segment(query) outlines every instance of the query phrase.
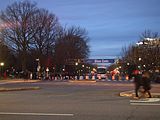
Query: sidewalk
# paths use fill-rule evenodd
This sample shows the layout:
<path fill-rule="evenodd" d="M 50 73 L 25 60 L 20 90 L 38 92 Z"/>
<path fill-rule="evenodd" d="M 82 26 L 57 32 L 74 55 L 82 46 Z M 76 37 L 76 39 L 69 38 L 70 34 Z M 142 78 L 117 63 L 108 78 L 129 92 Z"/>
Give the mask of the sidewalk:
<path fill-rule="evenodd" d="M 0 85 L 10 83 L 32 83 L 39 82 L 41 80 L 37 80 L 23 79 L 7 79 L 5 80 L 0 80 Z"/>
<path fill-rule="evenodd" d="M 22 79 L 8 79 L 4 80 L 0 80 L 0 86 L 1 84 L 0 88 L 0 92 L 15 91 L 31 90 L 37 90 L 42 89 L 40 87 L 36 86 L 37 87 L 33 86 L 29 86 L 25 87 L 27 86 L 23 87 L 25 86 L 21 87 L 3 87 L 3 85 L 11 83 L 33 83 L 38 82 L 41 80 L 36 80 Z"/>

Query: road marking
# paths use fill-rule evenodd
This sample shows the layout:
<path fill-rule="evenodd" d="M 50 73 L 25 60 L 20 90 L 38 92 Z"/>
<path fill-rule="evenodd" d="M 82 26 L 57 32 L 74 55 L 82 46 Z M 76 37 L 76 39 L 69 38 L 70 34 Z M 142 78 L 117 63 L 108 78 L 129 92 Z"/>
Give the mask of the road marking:
<path fill-rule="evenodd" d="M 160 106 L 160 102 L 159 104 L 160 98 L 143 98 L 145 99 L 131 100 L 130 101 L 130 105 L 141 105 L 141 106 L 143 105 L 148 106 L 146 105 L 151 106 Z"/>
<path fill-rule="evenodd" d="M 0 112 L 0 115 L 25 115 L 38 116 L 74 116 L 74 114 L 61 114 L 47 113 L 19 113 L 5 112 Z"/>
<path fill-rule="evenodd" d="M 130 100 L 131 103 L 148 103 L 159 102 L 160 100 L 160 98 L 145 98 L 141 99 L 135 100 Z"/>
<path fill-rule="evenodd" d="M 149 106 L 160 106 L 160 104 L 152 103 L 129 103 L 132 105 L 139 105 L 144 106 L 142 105 Z"/>

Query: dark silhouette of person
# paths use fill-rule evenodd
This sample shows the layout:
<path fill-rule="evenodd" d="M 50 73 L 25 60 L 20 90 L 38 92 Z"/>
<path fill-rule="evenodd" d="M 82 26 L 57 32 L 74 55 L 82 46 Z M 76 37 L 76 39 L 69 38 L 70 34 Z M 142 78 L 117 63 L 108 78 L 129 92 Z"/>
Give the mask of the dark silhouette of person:
<path fill-rule="evenodd" d="M 135 86 L 135 94 L 138 99 L 139 95 L 138 97 L 138 91 L 140 87 L 142 82 L 141 83 L 142 79 L 142 76 L 139 70 L 134 70 L 133 73 L 134 80 Z"/>
<path fill-rule="evenodd" d="M 150 76 L 148 71 L 145 71 L 142 75 L 142 83 L 144 91 L 144 93 L 148 93 L 149 97 L 150 98 L 151 98 L 151 94 L 150 91 L 151 87 L 151 83 Z"/>

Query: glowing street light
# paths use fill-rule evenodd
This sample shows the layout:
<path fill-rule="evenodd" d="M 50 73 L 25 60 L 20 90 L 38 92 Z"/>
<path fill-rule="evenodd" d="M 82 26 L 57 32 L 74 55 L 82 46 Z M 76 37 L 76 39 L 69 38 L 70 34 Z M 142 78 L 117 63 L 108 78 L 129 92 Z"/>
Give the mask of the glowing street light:
<path fill-rule="evenodd" d="M 141 58 L 137 59 L 140 61 L 143 59 Z"/>
<path fill-rule="evenodd" d="M 37 66 L 37 78 L 40 79 L 40 70 L 41 68 L 40 63 L 40 59 L 38 57 L 36 60 L 38 65 Z"/>
<path fill-rule="evenodd" d="M 0 66 L 4 66 L 4 62 L 2 62 L 1 61 Z"/>
<path fill-rule="evenodd" d="M 1 62 L 0 65 L 1 66 L 0 69 L 0 76 L 3 72 L 3 70 L 4 62 Z"/>
<path fill-rule="evenodd" d="M 78 69 L 78 62 L 75 63 L 76 67 L 76 70 L 79 76 L 80 76 L 80 71 Z"/>
<path fill-rule="evenodd" d="M 77 67 L 78 63 L 78 62 L 76 62 L 75 64 Z"/>

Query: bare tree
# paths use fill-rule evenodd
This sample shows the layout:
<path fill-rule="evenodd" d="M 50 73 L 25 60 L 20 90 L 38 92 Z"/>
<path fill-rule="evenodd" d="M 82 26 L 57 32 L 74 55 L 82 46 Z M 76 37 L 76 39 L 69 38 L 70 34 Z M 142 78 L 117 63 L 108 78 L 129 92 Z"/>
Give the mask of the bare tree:
<path fill-rule="evenodd" d="M 48 12 L 47 10 L 43 9 L 39 9 L 35 15 L 34 16 L 34 22 L 33 32 L 34 30 L 36 34 L 34 34 L 32 43 L 33 41 L 32 49 L 36 49 L 35 50 L 37 54 L 36 57 L 40 59 L 40 61 L 44 63 L 45 60 L 47 60 L 46 57 L 53 56 L 53 49 L 55 44 L 55 40 L 58 35 L 59 32 L 58 32 L 60 28 L 60 23 L 59 25 L 58 18 L 53 14 Z"/>
<path fill-rule="evenodd" d="M 88 38 L 86 30 L 79 27 L 76 27 L 74 26 L 67 29 L 64 29 L 61 33 L 61 34 L 59 38 L 56 42 L 55 47 L 55 61 L 57 65 L 61 65 L 62 66 L 69 63 L 67 62 L 74 62 L 74 60 L 83 59 L 87 58 L 89 54 Z M 75 63 L 71 63 L 73 64 Z"/>
<path fill-rule="evenodd" d="M 140 40 L 144 40 L 146 38 L 157 38 L 158 36 L 158 32 L 153 32 L 150 30 L 145 30 L 142 34 L 141 32 L 140 39 Z"/>
<path fill-rule="evenodd" d="M 153 33 L 150 31 L 146 31 L 141 35 L 143 36 L 139 42 L 140 44 L 131 45 L 127 48 L 123 49 L 123 62 L 125 66 L 129 68 L 130 65 L 130 67 L 134 66 L 134 70 L 135 68 L 139 69 L 144 70 L 149 70 L 153 71 L 158 68 L 159 70 L 160 68 L 160 38 L 158 37 L 158 33 Z"/>
<path fill-rule="evenodd" d="M 30 47 L 30 44 L 34 34 L 35 34 L 33 30 L 32 31 L 33 24 L 33 20 L 32 22 L 33 16 L 37 11 L 37 8 L 35 3 L 31 3 L 27 1 L 23 1 L 25 2 L 15 2 L 9 6 L 3 11 L 2 11 L 0 16 L 3 22 L 8 25 L 5 29 L 3 29 L 2 33 L 5 43 L 20 56 L 19 60 L 20 59 L 22 63 L 22 70 L 25 70 L 26 68 L 27 58 L 27 54 Z"/>
<path fill-rule="evenodd" d="M 10 50 L 4 43 L 0 41 L 0 62 L 4 62 L 5 66 L 5 68 L 10 67 L 8 66 L 13 66 L 13 63 L 15 63 L 15 59 L 14 55 Z"/>
<path fill-rule="evenodd" d="M 2 34 L 4 39 L 4 41 L 11 49 L 17 53 L 17 57 L 19 58 L 19 62 L 22 62 L 22 70 L 26 70 L 27 64 L 27 63 L 31 61 L 28 56 L 32 56 L 32 60 L 36 60 L 36 58 L 39 58 L 43 65 L 46 62 L 50 56 L 53 56 L 55 41 L 55 40 L 59 33 L 59 29 L 61 28 L 57 17 L 53 14 L 48 12 L 47 10 L 38 8 L 36 7 L 36 3 L 32 3 L 28 1 L 23 1 L 25 2 L 16 2 L 7 7 L 4 11 L 2 11 L 0 16 L 4 23 L 7 24 L 6 28 L 2 30 Z"/>

